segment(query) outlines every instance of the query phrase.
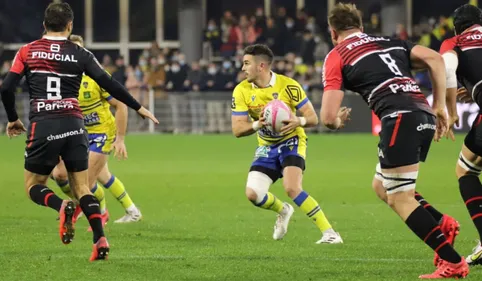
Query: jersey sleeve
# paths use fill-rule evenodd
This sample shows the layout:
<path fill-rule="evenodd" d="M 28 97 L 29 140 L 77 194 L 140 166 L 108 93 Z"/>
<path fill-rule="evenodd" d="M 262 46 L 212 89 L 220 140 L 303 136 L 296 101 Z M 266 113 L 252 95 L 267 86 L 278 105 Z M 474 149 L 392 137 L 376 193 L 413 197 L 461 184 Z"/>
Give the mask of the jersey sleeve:
<path fill-rule="evenodd" d="M 297 83 L 294 79 L 287 85 L 286 90 L 285 90 L 289 97 L 293 106 L 297 109 L 299 109 L 304 105 L 309 102 L 309 100 L 305 92 L 298 82 Z"/>
<path fill-rule="evenodd" d="M 22 75 L 24 71 L 28 53 L 28 45 L 23 45 L 16 54 L 12 63 L 12 65 L 10 71 L 20 75 Z"/>
<path fill-rule="evenodd" d="M 455 48 L 457 44 L 456 39 L 456 37 L 454 37 L 444 40 L 440 48 L 440 54 L 442 54 L 442 55 L 447 52 L 454 49 Z"/>
<path fill-rule="evenodd" d="M 325 59 L 323 67 L 322 78 L 325 91 L 332 90 L 342 90 L 343 86 L 342 69 L 343 65 L 341 57 L 336 49 L 334 49 L 328 53 Z"/>
<path fill-rule="evenodd" d="M 406 47 L 406 51 L 409 55 L 410 54 L 412 49 L 414 48 L 415 44 L 412 42 L 407 40 L 403 40 L 402 43 L 404 47 L 405 49 Z"/>
<path fill-rule="evenodd" d="M 232 115 L 235 116 L 247 116 L 248 114 L 248 107 L 243 96 L 243 92 L 239 86 L 237 86 L 234 90 L 233 92 L 231 108 L 232 108 Z"/>

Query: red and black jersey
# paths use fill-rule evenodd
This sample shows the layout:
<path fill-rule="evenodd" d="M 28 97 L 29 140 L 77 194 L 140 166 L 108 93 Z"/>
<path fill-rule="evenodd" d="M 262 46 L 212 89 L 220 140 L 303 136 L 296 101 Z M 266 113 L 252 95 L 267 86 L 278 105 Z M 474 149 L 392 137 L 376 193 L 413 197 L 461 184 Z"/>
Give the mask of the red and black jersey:
<path fill-rule="evenodd" d="M 398 111 L 424 111 L 432 114 L 432 111 L 425 97 L 411 74 L 411 68 L 410 53 L 413 46 L 410 42 L 386 37 L 374 36 L 359 32 L 351 35 L 339 44 L 326 56 L 324 66 L 323 75 L 324 91 L 347 89 L 359 93 L 379 118 Z"/>
<path fill-rule="evenodd" d="M 26 76 L 26 80 L 29 88 L 30 102 L 30 120 L 34 121 L 62 116 L 75 116 L 82 119 L 82 113 L 77 98 L 82 76 L 84 72 L 91 77 L 99 77 L 105 73 L 102 67 L 95 58 L 92 53 L 65 38 L 55 37 L 44 37 L 21 47 L 15 57 L 10 71 L 17 74 Z"/>
<path fill-rule="evenodd" d="M 442 44 L 440 49 L 440 53 L 443 54 L 449 51 L 454 51 L 457 53 L 458 63 L 456 74 L 458 81 L 471 93 L 474 100 L 479 106 L 482 106 L 482 95 L 479 94 L 482 92 L 482 87 L 479 86 L 482 84 L 482 73 L 480 69 L 482 65 L 482 26 L 478 25 L 461 34 L 445 40 Z"/>

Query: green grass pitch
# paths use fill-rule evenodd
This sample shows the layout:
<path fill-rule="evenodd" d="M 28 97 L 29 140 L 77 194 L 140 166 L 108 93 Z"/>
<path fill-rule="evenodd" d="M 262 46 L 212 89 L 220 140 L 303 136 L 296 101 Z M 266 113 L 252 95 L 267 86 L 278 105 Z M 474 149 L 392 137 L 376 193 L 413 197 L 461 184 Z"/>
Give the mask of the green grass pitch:
<path fill-rule="evenodd" d="M 131 135 L 126 139 L 130 159 L 123 162 L 111 159 L 110 168 L 125 184 L 131 196 L 145 215 L 141 223 L 115 226 L 112 221 L 123 215 L 122 207 L 106 192 L 112 220 L 105 229 L 112 249 L 107 262 L 88 263 L 91 250 L 91 234 L 86 232 L 87 224 L 85 219 L 79 220 L 75 241 L 67 246 L 62 245 L 57 232 L 57 214 L 53 211 L 33 204 L 26 196 L 23 186 L 23 159 L 24 137 L 12 140 L 1 137 L 2 155 L 0 161 L 1 178 L 0 215 L 0 280 L 285 280 L 417 280 L 418 274 L 431 273 L 434 269 L 431 250 L 415 237 L 394 212 L 377 199 L 370 186 L 377 158 L 377 138 L 369 135 L 310 135 L 304 188 L 317 199 L 337 231 L 343 235 L 345 245 L 315 245 L 320 235 L 314 224 L 296 208 L 287 236 L 280 242 L 271 239 L 275 216 L 272 212 L 255 208 L 243 197 L 247 173 L 256 145 L 255 137 L 239 139 L 229 136 L 195 136 Z M 427 163 L 422 165 L 417 188 L 435 207 L 456 217 L 461 224 L 461 232 L 455 247 L 465 256 L 470 253 L 477 237 L 476 232 L 459 194 L 454 172 L 454 166 L 463 138 L 460 134 L 456 142 L 446 140 L 433 144 Z M 289 200 L 278 181 L 271 190 L 283 200 Z M 482 280 L 482 267 L 471 268 L 470 280 Z"/>

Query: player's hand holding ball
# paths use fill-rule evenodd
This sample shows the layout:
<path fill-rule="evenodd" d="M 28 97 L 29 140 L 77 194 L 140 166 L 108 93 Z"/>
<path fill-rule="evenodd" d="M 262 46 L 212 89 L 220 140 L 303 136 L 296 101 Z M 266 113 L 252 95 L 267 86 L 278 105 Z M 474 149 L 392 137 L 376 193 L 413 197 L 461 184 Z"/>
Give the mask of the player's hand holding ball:
<path fill-rule="evenodd" d="M 440 108 L 438 107 L 433 109 L 433 111 L 436 117 L 436 131 L 434 137 L 434 141 L 438 142 L 443 136 L 445 136 L 448 130 L 448 120 L 445 108 Z"/>
<path fill-rule="evenodd" d="M 8 122 L 6 130 L 7 136 L 10 138 L 15 137 L 27 131 L 23 124 L 18 118 L 16 121 L 12 122 Z"/>
<path fill-rule="evenodd" d="M 144 118 L 147 118 L 153 121 L 155 124 L 159 124 L 159 122 L 156 118 L 150 111 L 143 107 L 141 107 L 137 112 L 138 114 Z"/>
<path fill-rule="evenodd" d="M 279 100 L 273 100 L 267 104 L 263 111 L 263 115 L 265 122 L 265 126 L 268 130 L 277 135 L 280 134 L 286 134 L 300 126 L 301 123 L 298 117 L 292 115 L 290 108 L 283 102 Z"/>

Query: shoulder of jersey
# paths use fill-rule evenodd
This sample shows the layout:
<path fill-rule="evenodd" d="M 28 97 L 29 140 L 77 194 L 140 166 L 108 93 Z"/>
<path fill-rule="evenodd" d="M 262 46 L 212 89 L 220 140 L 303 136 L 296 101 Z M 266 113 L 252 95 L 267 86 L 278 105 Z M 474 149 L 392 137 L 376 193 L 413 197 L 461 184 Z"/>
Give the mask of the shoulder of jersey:
<path fill-rule="evenodd" d="M 244 89 L 248 87 L 251 87 L 251 83 L 248 82 L 247 79 L 242 80 L 244 81 L 239 82 L 237 86 L 236 85 L 235 89 Z"/>
<path fill-rule="evenodd" d="M 277 79 L 276 81 L 277 83 L 280 82 L 287 85 L 292 84 L 298 85 L 297 84 L 299 83 L 296 80 L 290 77 L 286 76 L 282 74 L 275 74 L 277 75 Z"/>

